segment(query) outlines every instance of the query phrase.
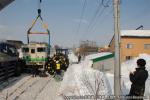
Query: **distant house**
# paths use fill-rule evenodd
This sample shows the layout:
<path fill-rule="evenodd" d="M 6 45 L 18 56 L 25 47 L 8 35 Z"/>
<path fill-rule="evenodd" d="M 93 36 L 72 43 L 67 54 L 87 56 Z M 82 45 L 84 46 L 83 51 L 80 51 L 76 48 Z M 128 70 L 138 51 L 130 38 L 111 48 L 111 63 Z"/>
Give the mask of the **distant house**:
<path fill-rule="evenodd" d="M 80 46 L 78 50 L 80 54 L 84 56 L 98 52 L 98 45 L 97 47 L 96 42 L 87 40 L 85 41 L 81 41 Z"/>
<path fill-rule="evenodd" d="M 105 47 L 100 47 L 98 48 L 98 52 L 109 52 L 110 51 L 108 46 L 103 46 Z"/>
<path fill-rule="evenodd" d="M 114 54 L 113 54 L 109 52 L 100 52 L 102 53 L 93 54 L 85 57 L 87 58 L 91 60 L 92 60 L 92 68 L 102 71 L 108 71 L 112 73 L 113 73 L 114 69 Z"/>
<path fill-rule="evenodd" d="M 150 30 L 123 30 L 119 33 L 121 34 L 120 44 L 121 56 L 120 54 L 121 58 L 121 62 L 131 59 L 138 56 L 139 54 L 144 53 L 150 54 Z M 111 40 L 109 45 L 110 49 L 110 51 L 114 53 L 115 51 L 115 46 L 114 35 L 112 39 L 113 40 Z"/>

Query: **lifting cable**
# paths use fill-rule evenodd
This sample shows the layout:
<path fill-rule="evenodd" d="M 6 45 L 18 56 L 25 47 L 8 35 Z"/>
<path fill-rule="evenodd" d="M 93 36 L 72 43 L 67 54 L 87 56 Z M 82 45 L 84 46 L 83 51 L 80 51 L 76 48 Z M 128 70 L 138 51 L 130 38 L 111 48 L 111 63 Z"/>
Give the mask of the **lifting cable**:
<path fill-rule="evenodd" d="M 39 3 L 37 11 L 38 11 L 38 15 L 31 25 L 32 26 L 28 29 L 27 34 L 27 40 L 29 45 L 29 34 L 48 34 L 49 36 L 49 42 L 48 40 L 49 46 L 48 44 L 49 51 L 50 53 L 50 32 L 47 25 L 45 24 L 41 15 L 41 6 L 42 0 L 39 0 Z M 32 29 L 36 23 L 38 19 L 40 20 L 42 25 L 43 25 L 43 28 L 47 31 L 45 32 L 31 32 Z"/>

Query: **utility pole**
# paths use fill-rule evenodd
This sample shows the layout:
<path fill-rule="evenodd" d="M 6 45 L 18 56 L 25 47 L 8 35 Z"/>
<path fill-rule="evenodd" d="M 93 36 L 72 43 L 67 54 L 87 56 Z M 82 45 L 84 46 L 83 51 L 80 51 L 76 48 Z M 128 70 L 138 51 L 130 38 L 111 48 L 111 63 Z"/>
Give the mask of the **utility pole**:
<path fill-rule="evenodd" d="M 120 68 L 121 70 L 120 65 L 120 21 L 119 23 L 120 19 L 119 20 L 120 16 L 120 0 L 114 0 L 113 4 L 114 2 L 114 26 L 115 40 L 115 59 L 114 74 L 114 94 L 116 98 L 114 99 L 116 100 L 120 100 L 118 97 L 120 96 L 121 90 L 121 83 L 120 85 L 121 81 Z"/>

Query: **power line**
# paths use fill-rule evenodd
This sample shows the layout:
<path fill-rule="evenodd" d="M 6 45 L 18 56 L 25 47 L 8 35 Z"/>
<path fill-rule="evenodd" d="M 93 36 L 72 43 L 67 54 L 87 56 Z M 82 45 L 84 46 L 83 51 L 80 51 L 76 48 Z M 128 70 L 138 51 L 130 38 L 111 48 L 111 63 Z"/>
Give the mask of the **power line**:
<path fill-rule="evenodd" d="M 87 28 L 87 31 L 93 23 L 93 22 L 96 18 L 100 10 L 101 7 L 102 9 L 102 4 L 100 2 L 99 0 L 99 5 L 96 10 Z"/>
<path fill-rule="evenodd" d="M 83 4 L 82 13 L 81 11 L 80 21 L 76 32 L 77 32 L 78 35 L 81 25 L 81 24 L 85 10 L 87 4 L 87 0 L 84 0 Z"/>
<path fill-rule="evenodd" d="M 92 30 L 93 28 L 97 23 L 98 18 L 102 16 L 103 13 L 106 8 L 102 8 L 102 9 L 98 16 L 93 22 L 93 23 L 89 29 Z"/>
<path fill-rule="evenodd" d="M 112 7 L 114 6 L 110 6 L 111 10 L 103 16 L 103 20 L 102 18 L 99 22 L 97 20 L 97 22 L 102 24 L 102 23 L 107 20 L 105 20 L 111 13 L 113 16 L 113 8 Z M 94 26 L 93 29 L 90 31 L 94 30 Z M 96 26 L 96 25 L 95 24 L 95 26 Z"/>
<path fill-rule="evenodd" d="M 103 14 L 105 10 L 105 9 L 109 7 L 108 5 L 110 1 L 111 0 L 108 0 L 105 5 L 105 6 L 103 6 L 102 10 L 101 10 L 95 19 L 94 21 L 93 19 L 93 23 L 91 23 L 90 27 L 87 28 L 91 30 L 92 30 L 95 25 L 96 25 L 98 21 L 97 21 Z M 104 5 L 104 1 L 102 1 L 101 4 Z M 106 6 L 106 5 L 107 5 L 108 6 Z M 89 31 L 89 30 L 88 29 L 88 31 Z"/>
<path fill-rule="evenodd" d="M 92 28 L 96 25 L 98 21 L 97 21 L 100 17 L 101 19 L 101 17 L 103 14 L 106 8 L 110 7 L 109 6 L 108 3 L 109 5 L 110 0 L 107 1 L 105 5 L 104 4 L 104 0 L 102 0 L 103 9 L 102 9 L 97 18 L 93 24 L 93 26 L 91 28 L 92 31 Z"/>
<path fill-rule="evenodd" d="M 104 0 L 102 0 L 102 5 L 105 7 L 109 7 L 108 3 L 106 4 L 104 4 Z"/>
<path fill-rule="evenodd" d="M 93 28 L 96 24 L 98 19 L 102 16 L 106 8 L 110 7 L 108 6 L 111 0 L 107 0 L 104 5 L 104 1 L 100 0 L 98 0 L 99 5 L 98 6 L 93 16 L 92 17 L 92 18 L 86 30 L 86 32 L 82 34 L 83 37 L 85 34 L 86 33 L 90 33 L 88 32 L 93 29 Z M 83 9 L 81 15 L 79 26 L 77 32 L 78 34 L 79 32 L 79 31 L 81 24 L 81 20 L 83 19 L 83 15 L 85 8 L 85 4 L 86 0 L 83 5 Z"/>

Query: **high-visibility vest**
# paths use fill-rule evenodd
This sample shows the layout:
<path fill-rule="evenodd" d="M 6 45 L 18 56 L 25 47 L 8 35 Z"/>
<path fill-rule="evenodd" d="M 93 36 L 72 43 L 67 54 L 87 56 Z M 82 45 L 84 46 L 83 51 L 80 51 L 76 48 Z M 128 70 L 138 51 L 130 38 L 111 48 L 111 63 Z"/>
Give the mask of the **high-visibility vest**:
<path fill-rule="evenodd" d="M 60 63 L 57 63 L 56 65 L 56 69 L 59 70 L 60 68 Z"/>

